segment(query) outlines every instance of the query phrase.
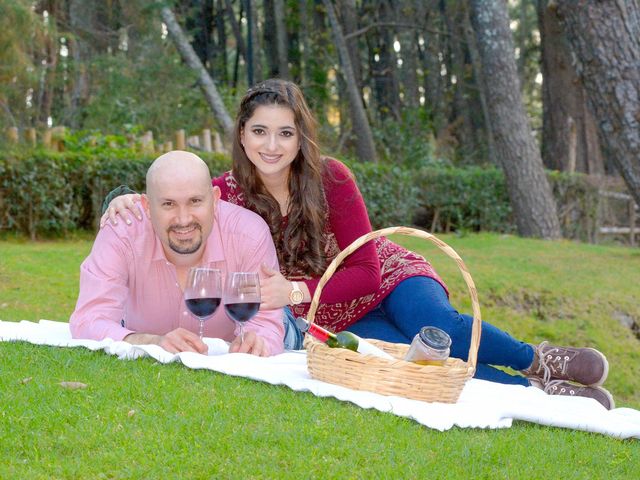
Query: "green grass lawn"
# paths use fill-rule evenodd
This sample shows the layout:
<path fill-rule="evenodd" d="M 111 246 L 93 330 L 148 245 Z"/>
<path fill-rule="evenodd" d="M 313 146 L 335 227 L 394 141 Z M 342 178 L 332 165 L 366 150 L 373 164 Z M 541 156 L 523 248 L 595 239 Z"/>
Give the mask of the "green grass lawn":
<path fill-rule="evenodd" d="M 621 441 L 600 435 L 517 422 L 512 428 L 494 431 L 455 428 L 440 433 L 403 418 L 279 387 L 211 372 L 191 370 L 178 364 L 161 365 L 149 359 L 123 361 L 99 352 L 0 342 L 0 478 L 414 478 L 625 478 L 637 478 L 640 450 L 637 440 Z M 640 407 L 640 342 L 620 319 L 640 322 L 640 250 L 522 239 L 509 236 L 483 234 L 464 237 L 441 236 L 462 255 L 478 287 L 483 318 L 532 343 L 546 339 L 562 343 L 593 345 L 607 353 L 611 367 L 606 386 L 614 395 L 619 406 Z M 81 238 L 69 241 L 32 243 L 0 240 L 0 320 L 66 320 L 75 305 L 79 265 L 90 249 L 91 239 Z M 451 289 L 453 303 L 466 312 L 471 305 L 454 262 L 423 240 L 399 236 L 398 241 L 430 258 Z M 59 386 L 60 381 L 80 381 L 89 387 L 73 391 Z"/>

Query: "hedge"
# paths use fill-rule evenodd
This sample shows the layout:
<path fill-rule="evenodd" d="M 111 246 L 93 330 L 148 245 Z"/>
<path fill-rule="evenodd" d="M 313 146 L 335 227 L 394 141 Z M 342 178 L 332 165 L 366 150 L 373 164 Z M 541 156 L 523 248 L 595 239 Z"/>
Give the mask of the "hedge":
<path fill-rule="evenodd" d="M 88 152 L 57 153 L 39 150 L 0 152 L 0 230 L 18 231 L 34 239 L 41 236 L 59 236 L 76 229 L 94 229 L 100 216 L 101 205 L 106 194 L 118 185 L 125 184 L 137 190 L 143 191 L 146 171 L 153 158 L 138 151 L 119 148 Z M 389 164 L 346 162 L 352 170 L 367 204 L 373 227 L 416 224 L 434 232 L 445 231 L 487 230 L 513 233 L 515 229 L 503 174 L 499 169 L 474 167 L 462 168 L 427 167 L 412 170 Z M 550 172 L 549 176 L 556 199 L 565 237 L 593 240 L 598 204 L 598 189 L 584 175 Z M 214 175 L 229 169 L 230 160 L 223 155 L 200 153 Z"/>
<path fill-rule="evenodd" d="M 415 173 L 415 181 L 419 187 L 419 207 L 414 223 L 433 231 L 490 231 L 506 233 L 513 233 L 516 229 L 507 189 L 505 178 L 502 171 L 496 168 L 466 167 L 468 168 L 425 168 Z M 586 241 L 594 241 L 598 221 L 599 189 L 597 183 L 584 174 L 553 171 L 547 171 L 547 177 L 550 183 L 556 203 L 562 231 L 564 237 Z"/>
<path fill-rule="evenodd" d="M 16 231 L 27 235 L 32 239 L 42 236 L 59 236 L 76 229 L 96 229 L 104 196 L 116 186 L 123 184 L 140 191 L 144 189 L 146 171 L 155 157 L 126 149 L 114 149 L 93 154 L 87 153 L 57 153 L 43 150 L 6 152 L 0 153 L 0 230 Z M 221 172 L 229 168 L 229 159 L 220 154 L 201 154 L 213 172 Z"/>

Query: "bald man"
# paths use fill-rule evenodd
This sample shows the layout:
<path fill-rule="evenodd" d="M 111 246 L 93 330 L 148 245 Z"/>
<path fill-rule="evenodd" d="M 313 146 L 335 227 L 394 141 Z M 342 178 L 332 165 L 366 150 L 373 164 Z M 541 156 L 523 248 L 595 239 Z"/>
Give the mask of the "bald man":
<path fill-rule="evenodd" d="M 278 271 L 276 251 L 267 225 L 256 213 L 220 200 L 220 188 L 212 187 L 208 167 L 197 155 L 183 151 L 173 151 L 158 157 L 147 171 L 147 193 L 141 197 L 143 220 L 128 226 L 122 222 L 116 225 L 108 224 L 99 231 L 90 254 L 81 265 L 79 295 L 76 307 L 70 319 L 70 329 L 74 338 L 123 340 L 133 344 L 157 344 L 171 352 L 189 351 L 207 353 L 207 347 L 197 335 L 198 321 L 186 309 L 183 294 L 189 269 L 197 266 L 221 269 L 223 278 L 228 271 L 261 272 L 261 264 Z M 266 356 L 283 352 L 283 309 L 262 310 L 244 326 L 244 341 L 237 335 L 235 323 L 227 316 L 223 308 L 219 308 L 205 323 L 204 336 L 221 338 L 231 342 L 230 351 Z"/>

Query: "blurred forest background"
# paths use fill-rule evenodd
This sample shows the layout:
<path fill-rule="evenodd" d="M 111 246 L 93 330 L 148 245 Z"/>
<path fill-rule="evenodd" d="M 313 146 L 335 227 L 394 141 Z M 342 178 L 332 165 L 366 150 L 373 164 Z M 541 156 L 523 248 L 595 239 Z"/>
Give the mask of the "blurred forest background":
<path fill-rule="evenodd" d="M 493 229 L 546 238 L 575 237 L 590 241 L 618 238 L 633 244 L 637 241 L 635 221 L 640 195 L 640 132 L 639 14 L 637 0 L 618 2 L 531 0 L 181 0 L 166 2 L 141 0 L 0 0 L 0 129 L 9 133 L 0 139 L 3 156 L 33 128 L 38 132 L 34 145 L 61 126 L 66 152 L 105 141 L 110 146 L 128 146 L 149 131 L 158 150 L 181 129 L 193 136 L 207 128 L 225 142 L 239 99 L 251 84 L 270 77 L 288 78 L 300 84 L 319 121 L 323 152 L 348 161 L 365 193 L 362 179 L 374 174 L 381 178 L 411 178 L 411 184 L 401 185 L 399 196 L 412 197 L 408 220 L 435 230 Z M 21 226 L 7 204 L 11 186 L 6 182 L 0 195 L 0 226 L 6 229 Z M 470 203 L 480 210 L 494 208 L 504 196 L 507 205 L 490 220 L 468 222 Z M 450 204 L 433 204 L 448 191 Z M 10 162 L 3 167 L 8 177 Z"/>

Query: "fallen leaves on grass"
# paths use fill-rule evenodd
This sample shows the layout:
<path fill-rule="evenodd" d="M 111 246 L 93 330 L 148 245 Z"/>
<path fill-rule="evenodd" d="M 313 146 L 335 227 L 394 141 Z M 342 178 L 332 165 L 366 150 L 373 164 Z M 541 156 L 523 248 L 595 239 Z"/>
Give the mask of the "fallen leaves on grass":
<path fill-rule="evenodd" d="M 32 379 L 32 377 L 25 377 L 27 378 L 23 378 L 20 382 L 20 383 L 25 384 L 29 383 Z"/>
<path fill-rule="evenodd" d="M 64 388 L 66 388 L 72 390 L 82 389 L 87 388 L 88 385 L 84 383 L 80 382 L 75 382 L 63 381 L 58 384 Z"/>

